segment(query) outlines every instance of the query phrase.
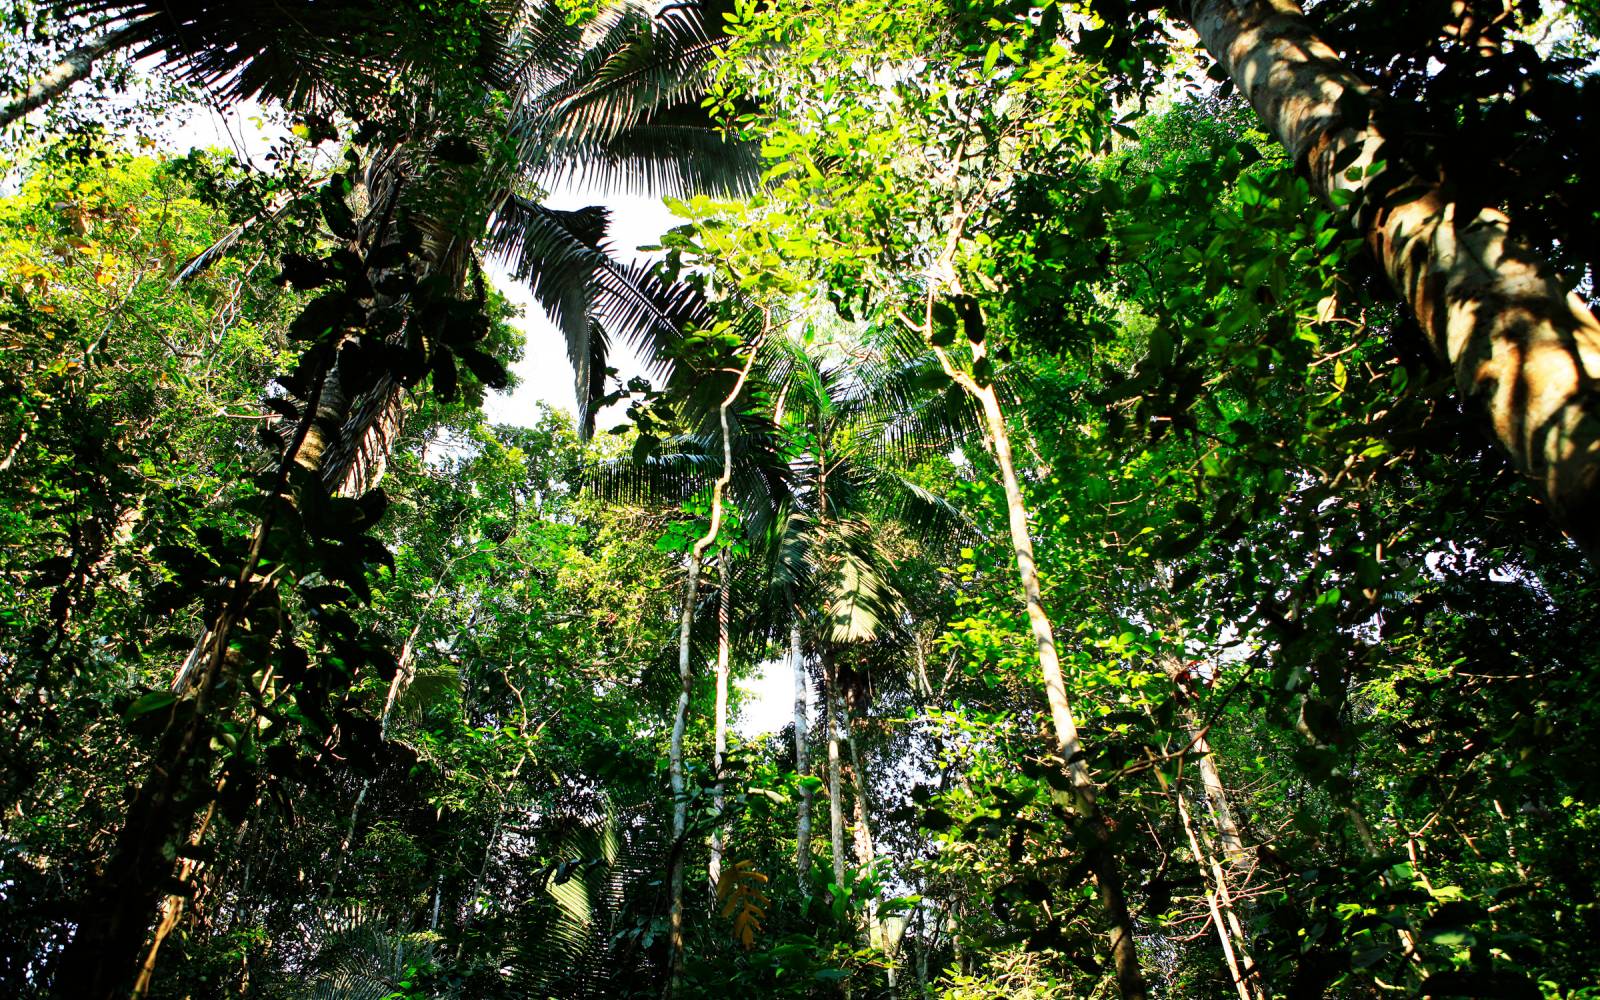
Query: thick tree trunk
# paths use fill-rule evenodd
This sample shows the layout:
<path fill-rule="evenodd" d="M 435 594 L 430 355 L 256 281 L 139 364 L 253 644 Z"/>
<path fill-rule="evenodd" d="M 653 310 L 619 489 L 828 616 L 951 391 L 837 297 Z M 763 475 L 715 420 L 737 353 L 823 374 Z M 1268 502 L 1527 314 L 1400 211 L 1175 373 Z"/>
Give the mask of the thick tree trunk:
<path fill-rule="evenodd" d="M 73 85 L 87 78 L 93 70 L 95 63 L 107 55 L 133 42 L 139 30 L 137 25 L 130 25 L 91 40 L 68 53 L 46 71 L 27 89 L 0 102 L 0 128 L 55 100 Z"/>
<path fill-rule="evenodd" d="M 809 675 L 804 664 L 800 630 L 798 624 L 791 629 L 790 641 L 792 666 L 794 679 L 794 737 L 797 775 L 801 780 L 798 807 L 796 864 L 801 893 L 809 892 L 814 793 L 812 787 L 803 780 L 810 775 L 809 754 L 808 712 L 810 704 Z"/>
<path fill-rule="evenodd" d="M 109 1000 L 122 997 L 127 983 L 136 975 L 144 975 L 138 958 L 158 902 L 175 871 L 172 863 L 194 814 L 192 791 L 211 780 L 210 724 L 225 721 L 231 713 L 231 701 L 212 702 L 224 677 L 237 672 L 227 640 L 249 601 L 259 592 L 258 563 L 273 520 L 270 508 L 253 536 L 251 548 L 195 660 L 197 667 L 193 696 L 175 704 L 144 779 L 135 792 L 109 861 L 88 886 L 81 904 L 79 925 L 56 965 L 54 995 L 75 1000 Z M 287 466 L 305 442 L 312 421 L 303 419 L 279 469 L 279 489 L 287 483 Z M 319 374 L 312 395 L 312 410 L 320 398 L 325 372 Z"/>
<path fill-rule="evenodd" d="M 199 805 L 194 790 L 211 785 L 215 758 L 210 747 L 211 728 L 230 717 L 236 696 L 230 683 L 246 665 L 237 662 L 229 641 L 235 626 L 258 600 L 274 597 L 272 575 L 260 571 L 263 550 L 275 522 L 275 505 L 266 506 L 240 570 L 173 686 L 179 696 L 153 754 L 148 772 L 135 791 L 109 861 L 88 886 L 80 903 L 78 927 L 55 966 L 54 994 L 74 1000 L 119 1000 L 135 976 L 147 979 L 153 972 L 153 954 L 147 971 L 139 960 L 157 905 L 176 870 L 172 860 L 193 823 Z M 306 408 L 277 465 L 274 488 L 279 494 L 288 489 L 292 465 L 329 478 L 328 448 L 349 413 L 349 400 L 341 385 L 331 349 L 315 365 Z M 401 181 L 397 175 L 382 173 L 383 195 L 372 200 L 352 249 L 359 254 L 381 244 L 396 205 Z"/>
<path fill-rule="evenodd" d="M 1384 132 L 1383 98 L 1344 65 L 1291 0 L 1190 0 L 1188 18 L 1203 41 L 1297 163 L 1304 164 L 1317 194 L 1352 199 L 1334 207 L 1350 217 L 1401 299 L 1412 309 L 1436 353 L 1451 365 L 1466 409 L 1487 426 L 1519 470 L 1536 481 L 1559 522 L 1593 556 L 1600 548 L 1600 398 L 1594 380 L 1600 377 L 1600 326 L 1578 295 L 1566 292 L 1552 268 L 1516 236 L 1511 218 L 1500 210 L 1457 203 L 1431 168 L 1403 162 L 1395 136 Z"/>
<path fill-rule="evenodd" d="M 713 807 L 718 819 L 712 835 L 709 868 L 709 879 L 713 890 L 719 884 L 726 837 L 726 824 L 722 818 L 726 803 L 726 783 L 722 772 L 726 765 L 730 660 L 730 641 L 729 622 L 731 595 L 730 554 L 725 550 L 719 559 L 720 585 L 718 612 L 718 657 L 716 669 L 716 679 L 714 733 L 714 773 L 716 777 L 713 793 Z"/>

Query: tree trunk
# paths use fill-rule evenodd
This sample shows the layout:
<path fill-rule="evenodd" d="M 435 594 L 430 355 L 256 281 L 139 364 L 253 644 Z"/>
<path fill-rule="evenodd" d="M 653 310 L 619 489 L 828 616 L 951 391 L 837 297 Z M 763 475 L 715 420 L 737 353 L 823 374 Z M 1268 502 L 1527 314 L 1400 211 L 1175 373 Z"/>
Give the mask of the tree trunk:
<path fill-rule="evenodd" d="M 680 691 L 669 756 L 669 772 L 673 803 L 673 840 L 669 870 L 670 912 L 670 964 L 665 993 L 670 996 L 676 993 L 684 955 L 683 909 L 684 859 L 688 812 L 683 763 L 683 745 L 693 680 L 690 665 L 690 642 L 697 584 L 704 553 L 719 537 L 723 513 L 723 497 L 732 477 L 732 449 L 729 410 L 742 391 L 758 353 L 757 344 L 750 347 L 748 358 L 728 394 L 720 404 L 719 412 L 723 450 L 723 470 L 712 490 L 708 530 L 693 545 L 690 556 L 680 628 L 679 647 Z"/>
<path fill-rule="evenodd" d="M 80 905 L 78 928 L 56 963 L 55 994 L 75 1000 L 110 1000 L 121 997 L 125 984 L 142 971 L 138 959 L 151 919 L 174 871 L 173 862 L 194 813 L 192 790 L 211 781 L 210 724 L 224 721 L 231 714 L 232 702 L 211 703 L 225 677 L 238 672 L 227 642 L 233 626 L 262 585 L 256 571 L 274 518 L 270 506 L 254 534 L 251 547 L 195 659 L 198 669 L 193 695 L 174 705 L 144 778 L 133 796 L 109 861 L 88 886 Z M 307 438 L 312 420 L 302 418 L 295 439 L 280 462 L 277 489 L 286 487 L 288 467 Z M 317 377 L 308 409 L 315 413 L 327 366 Z"/>
<path fill-rule="evenodd" d="M 0 128 L 4 128 L 18 119 L 56 99 L 74 84 L 87 78 L 98 60 L 115 51 L 132 43 L 139 30 L 138 25 L 132 24 L 94 39 L 70 51 L 46 71 L 27 89 L 0 102 Z"/>
<path fill-rule="evenodd" d="M 871 870 L 875 861 L 875 847 L 870 824 L 870 806 L 867 781 L 863 764 L 863 755 L 854 734 L 855 726 L 846 709 L 844 713 L 844 731 L 849 756 L 853 789 L 855 798 L 854 807 L 855 818 L 854 833 L 858 861 L 863 870 Z M 868 897 L 864 904 L 870 943 L 885 955 L 887 984 L 892 992 L 897 987 L 897 976 L 890 953 L 891 947 L 886 927 L 879 919 L 877 897 Z"/>
<path fill-rule="evenodd" d="M 980 385 L 972 376 L 958 370 L 943 349 L 933 348 L 945 372 L 980 404 L 1001 477 L 1008 509 L 1008 522 L 1028 618 L 1036 647 L 1058 751 L 1073 788 L 1072 807 L 1086 835 L 1086 861 L 1095 881 L 1102 912 L 1110 926 L 1107 936 L 1119 994 L 1124 1000 L 1145 1000 L 1149 994 L 1137 954 L 1132 917 L 1127 904 L 1123 882 L 1110 841 L 1111 833 L 1097 803 L 1097 790 L 1082 757 L 1081 742 L 1064 683 L 1052 625 L 1042 604 L 1042 593 L 1028 522 L 1028 515 L 1016 472 L 1008 431 L 994 385 Z M 972 343 L 974 362 L 984 360 L 984 345 Z M 932 296 L 930 292 L 927 333 L 932 331 Z"/>
<path fill-rule="evenodd" d="M 673 802 L 671 859 L 669 875 L 671 956 L 668 983 L 668 994 L 675 992 L 683 957 L 683 892 L 688 806 L 684 773 L 683 747 L 693 682 L 690 660 L 691 634 L 697 587 L 701 564 L 700 548 L 697 544 L 689 559 L 680 625 L 678 665 L 680 686 L 669 751 L 669 783 Z"/>
<path fill-rule="evenodd" d="M 81 1000 L 118 1000 L 135 976 L 148 977 L 139 957 L 158 903 L 176 870 L 172 860 L 188 832 L 200 804 L 194 790 L 211 787 L 215 758 L 210 747 L 212 729 L 231 715 L 236 695 L 231 684 L 248 665 L 239 663 L 229 641 L 235 626 L 258 600 L 274 594 L 274 574 L 261 572 L 264 548 L 275 523 L 277 506 L 268 503 L 255 529 L 246 558 L 174 684 L 179 700 L 172 708 L 145 775 L 134 793 L 108 863 L 91 881 L 80 901 L 78 927 L 55 965 L 55 995 Z M 314 356 L 306 408 L 277 464 L 272 489 L 280 495 L 288 490 L 293 465 L 331 479 L 325 460 L 330 442 L 348 414 L 348 399 L 339 382 L 333 349 Z M 383 172 L 379 178 L 387 185 L 381 197 L 372 201 L 351 249 L 362 254 L 381 244 L 398 199 L 400 178 Z"/>
<path fill-rule="evenodd" d="M 814 797 L 813 788 L 804 780 L 810 775 L 809 754 L 808 714 L 810 703 L 809 676 L 804 663 L 799 625 L 791 628 L 790 643 L 795 696 L 794 705 L 794 737 L 797 775 L 800 780 L 797 825 L 797 872 L 802 893 L 809 893 L 809 874 L 811 862 L 812 821 Z"/>
<path fill-rule="evenodd" d="M 1207 810 L 1221 849 L 1221 857 L 1202 849 L 1203 834 L 1199 837 L 1191 830 L 1190 835 L 1196 858 L 1203 870 L 1209 867 L 1216 889 L 1207 896 L 1211 899 L 1219 932 L 1229 936 L 1224 949 L 1239 989 L 1250 991 L 1244 1000 L 1263 1000 L 1264 995 L 1257 969 L 1250 954 L 1249 941 L 1229 886 L 1229 876 L 1244 855 L 1244 844 L 1203 726 L 1192 707 L 1182 705 L 1181 716 L 1189 736 L 1189 751 L 1197 759 Z M 1177 657 L 1163 656 L 1158 662 L 1183 698 L 1182 683 L 1187 669 Z M 1177 796 L 1180 815 L 1187 829 L 1191 821 L 1181 791 Z"/>
<path fill-rule="evenodd" d="M 823 667 L 826 728 L 831 851 L 834 883 L 842 889 L 847 885 L 845 861 L 845 827 L 843 815 L 840 740 L 840 706 L 837 695 L 837 679 L 830 645 L 824 640 L 821 649 L 821 659 Z"/>
<path fill-rule="evenodd" d="M 1241 1000 L 1266 1000 L 1257 980 L 1248 977 L 1251 972 L 1242 968 L 1239 957 L 1236 953 L 1234 935 L 1223 913 L 1223 901 L 1226 885 L 1221 868 L 1203 847 L 1194 828 L 1184 795 L 1181 791 L 1176 794 L 1177 809 L 1197 863 L 1203 873 L 1209 870 L 1213 876 L 1215 888 L 1206 890 L 1206 897 L 1211 918 L 1217 933 L 1229 973 Z"/>
<path fill-rule="evenodd" d="M 1431 170 L 1402 162 L 1396 138 L 1383 130 L 1384 99 L 1340 61 L 1292 0 L 1190 0 L 1189 19 L 1209 51 L 1219 61 L 1296 163 L 1305 165 L 1314 191 L 1326 198 L 1344 190 L 1353 200 L 1333 207 L 1354 222 L 1399 297 L 1413 310 L 1434 351 L 1452 366 L 1465 409 L 1487 426 L 1518 469 L 1536 481 L 1558 520 L 1592 557 L 1600 548 L 1600 399 L 1593 380 L 1600 376 L 1600 326 L 1578 295 L 1566 292 L 1554 271 L 1519 239 L 1504 211 L 1455 203 Z"/>
<path fill-rule="evenodd" d="M 1097 885 L 1100 902 L 1110 926 L 1108 937 L 1119 993 L 1123 1000 L 1144 1000 L 1148 993 L 1136 951 L 1133 922 L 1126 901 L 1121 875 L 1109 842 L 1110 832 L 1097 804 L 1097 792 L 1082 756 L 1081 742 L 1064 684 L 1052 625 L 1045 613 L 1024 500 L 1015 471 L 1009 438 L 994 385 L 985 385 L 980 396 L 999 465 L 1007 503 L 1009 525 L 1030 624 L 1034 636 L 1060 756 L 1066 764 L 1074 789 L 1075 806 L 1089 834 L 1089 863 Z"/>
<path fill-rule="evenodd" d="M 731 596 L 731 567 L 730 553 L 725 550 L 719 558 L 720 588 L 718 611 L 718 657 L 716 671 L 714 734 L 714 770 L 713 807 L 718 820 L 712 835 L 709 869 L 709 879 L 714 891 L 720 880 L 727 826 L 722 818 L 726 803 L 726 784 L 723 772 L 726 762 L 730 659 L 730 645 L 729 620 Z"/>

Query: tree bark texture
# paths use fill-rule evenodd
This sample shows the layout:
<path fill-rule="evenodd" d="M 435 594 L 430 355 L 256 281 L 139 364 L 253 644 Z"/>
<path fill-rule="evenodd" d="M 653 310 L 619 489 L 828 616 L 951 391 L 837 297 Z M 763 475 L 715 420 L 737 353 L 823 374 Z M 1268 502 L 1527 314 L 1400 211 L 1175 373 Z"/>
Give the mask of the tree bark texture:
<path fill-rule="evenodd" d="M 1484 424 L 1520 471 L 1533 479 L 1561 525 L 1593 557 L 1600 546 L 1600 400 L 1594 380 L 1600 376 L 1600 325 L 1578 295 L 1566 291 L 1551 267 L 1517 236 L 1513 221 L 1502 210 L 1457 202 L 1429 165 L 1404 163 L 1395 136 L 1385 131 L 1385 99 L 1351 71 L 1321 38 L 1293 0 L 1190 0 L 1187 16 L 1202 40 L 1295 161 L 1304 166 L 1314 190 L 1353 222 L 1398 295 L 1414 313 L 1435 352 L 1451 366 L 1465 409 Z"/>

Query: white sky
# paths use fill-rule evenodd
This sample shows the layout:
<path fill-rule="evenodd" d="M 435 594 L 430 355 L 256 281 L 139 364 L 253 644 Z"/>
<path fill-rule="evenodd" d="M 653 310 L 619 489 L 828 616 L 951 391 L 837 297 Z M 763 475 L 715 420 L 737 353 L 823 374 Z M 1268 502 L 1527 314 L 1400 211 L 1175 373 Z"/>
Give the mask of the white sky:
<path fill-rule="evenodd" d="M 492 421 L 523 425 L 534 421 L 537 401 L 570 413 L 575 410 L 574 378 L 562 336 L 524 285 L 513 281 L 505 266 L 491 261 L 488 271 L 492 284 L 523 308 L 524 314 L 517 324 L 526 335 L 523 360 L 512 368 L 520 383 L 510 394 L 492 394 L 484 409 Z M 638 247 L 656 245 L 664 232 L 680 222 L 660 200 L 630 195 L 595 195 L 576 188 L 555 191 L 544 203 L 551 208 L 567 210 L 600 204 L 611 209 L 610 241 L 615 255 L 629 263 L 652 256 L 638 251 Z M 626 344 L 613 343 L 614 365 L 625 379 L 640 370 Z"/>

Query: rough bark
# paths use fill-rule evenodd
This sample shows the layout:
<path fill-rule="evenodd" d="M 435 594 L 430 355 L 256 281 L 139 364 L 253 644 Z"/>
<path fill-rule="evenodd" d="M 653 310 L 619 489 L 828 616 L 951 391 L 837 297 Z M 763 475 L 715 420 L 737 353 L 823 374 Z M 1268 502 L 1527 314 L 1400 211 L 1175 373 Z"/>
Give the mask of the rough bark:
<path fill-rule="evenodd" d="M 139 29 L 137 25 L 129 25 L 96 38 L 74 49 L 41 74 L 35 82 L 25 90 L 0 102 L 0 129 L 24 116 L 56 99 L 73 85 L 87 78 L 99 60 L 134 41 Z"/>
<path fill-rule="evenodd" d="M 1398 296 L 1413 311 L 1435 352 L 1451 366 L 1466 410 L 1484 424 L 1520 471 L 1533 479 L 1561 525 L 1593 557 L 1600 545 L 1600 398 L 1593 380 L 1600 375 L 1600 326 L 1578 295 L 1567 292 L 1550 266 L 1517 235 L 1513 221 L 1501 209 L 1458 204 L 1431 165 L 1405 163 L 1396 136 L 1386 132 L 1384 99 L 1342 62 L 1291 0 L 1191 0 L 1187 16 L 1204 43 L 1297 163 L 1303 164 L 1314 190 L 1355 224 Z"/>

